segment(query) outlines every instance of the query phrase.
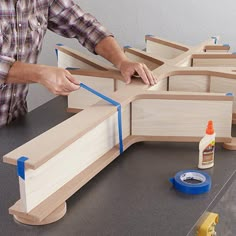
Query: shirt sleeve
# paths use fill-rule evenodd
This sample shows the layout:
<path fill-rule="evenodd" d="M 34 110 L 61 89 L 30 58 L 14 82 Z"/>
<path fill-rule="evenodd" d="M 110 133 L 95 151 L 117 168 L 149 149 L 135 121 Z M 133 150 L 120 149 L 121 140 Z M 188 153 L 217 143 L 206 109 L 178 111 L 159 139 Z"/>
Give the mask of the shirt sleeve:
<path fill-rule="evenodd" d="M 9 71 L 11 67 L 15 61 L 14 59 L 9 57 L 0 55 L 0 87 L 4 84 Z"/>
<path fill-rule="evenodd" d="M 96 45 L 104 38 L 108 36 L 113 36 L 95 17 L 88 13 L 86 13 L 76 4 L 71 0 L 54 0 L 50 6 L 49 11 L 48 29 L 49 29 L 58 34 L 65 37 L 70 38 L 75 38 L 85 47 L 90 51 L 96 55 L 95 49 Z"/>

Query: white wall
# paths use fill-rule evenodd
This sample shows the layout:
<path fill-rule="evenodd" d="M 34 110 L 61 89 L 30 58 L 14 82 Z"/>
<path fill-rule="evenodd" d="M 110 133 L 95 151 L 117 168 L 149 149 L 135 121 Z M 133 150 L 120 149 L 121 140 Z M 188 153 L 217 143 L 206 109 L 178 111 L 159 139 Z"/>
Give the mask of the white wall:
<path fill-rule="evenodd" d="M 84 10 L 91 13 L 97 17 L 108 29 L 114 33 L 121 46 L 130 45 L 134 47 L 141 48 L 145 48 L 144 35 L 150 34 L 189 45 L 195 45 L 213 36 L 219 35 L 221 38 L 220 43 L 225 43 L 230 44 L 232 52 L 236 51 L 236 38 L 235 31 L 236 9 L 236 4 L 235 0 L 228 0 L 226 1 L 218 0 L 147 0 L 143 1 L 139 0 L 119 0 L 115 1 L 109 0 L 76 0 Z M 54 50 L 54 45 L 58 42 L 63 43 L 73 48 L 82 49 L 75 40 L 65 39 L 50 32 L 46 35 L 44 43 L 43 51 L 40 58 L 39 63 L 52 65 L 56 65 L 56 58 Z M 31 110 L 53 97 L 43 88 L 41 88 L 37 85 L 33 85 L 29 94 L 29 109 Z"/>

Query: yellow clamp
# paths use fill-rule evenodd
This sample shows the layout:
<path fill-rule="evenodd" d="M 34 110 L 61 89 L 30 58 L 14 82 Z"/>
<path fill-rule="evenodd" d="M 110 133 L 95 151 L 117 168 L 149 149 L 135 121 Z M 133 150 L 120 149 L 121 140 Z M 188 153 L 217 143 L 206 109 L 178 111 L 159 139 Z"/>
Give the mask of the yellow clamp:
<path fill-rule="evenodd" d="M 212 213 L 208 212 L 204 217 L 204 218 L 197 231 L 197 236 L 215 236 L 216 234 L 215 227 L 219 220 L 219 215 L 215 213 Z"/>

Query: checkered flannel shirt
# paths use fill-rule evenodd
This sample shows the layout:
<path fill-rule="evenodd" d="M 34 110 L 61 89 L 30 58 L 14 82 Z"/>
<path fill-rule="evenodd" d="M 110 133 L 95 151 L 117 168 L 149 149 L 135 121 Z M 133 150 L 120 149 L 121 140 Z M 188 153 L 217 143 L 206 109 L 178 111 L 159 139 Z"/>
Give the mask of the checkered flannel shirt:
<path fill-rule="evenodd" d="M 111 35 L 94 17 L 89 14 L 82 11 L 80 7 L 71 0 L 1 0 L 0 7 L 0 127 L 11 122 L 19 116 L 24 115 L 27 111 L 26 97 L 28 92 L 28 84 L 6 84 L 5 80 L 12 65 L 15 61 L 19 61 L 27 63 L 36 63 L 37 59 L 42 47 L 42 42 L 47 29 L 65 37 L 78 39 L 79 42 L 90 51 L 94 53 L 96 44 L 105 37 Z"/>

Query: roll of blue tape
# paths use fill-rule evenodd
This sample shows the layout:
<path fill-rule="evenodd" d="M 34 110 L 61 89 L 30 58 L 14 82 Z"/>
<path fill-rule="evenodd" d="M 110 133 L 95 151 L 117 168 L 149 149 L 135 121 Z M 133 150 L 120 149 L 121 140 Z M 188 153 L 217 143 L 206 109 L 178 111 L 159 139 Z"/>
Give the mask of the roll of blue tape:
<path fill-rule="evenodd" d="M 204 193 L 209 192 L 209 191 L 211 187 L 211 177 L 206 173 L 202 171 L 194 170 L 185 170 L 177 173 L 174 177 L 175 178 L 170 178 L 170 181 L 177 190 L 184 193 L 189 194 L 200 194 Z M 197 183 L 193 183 L 187 182 L 185 182 L 190 180 L 194 180 L 198 182 Z"/>

